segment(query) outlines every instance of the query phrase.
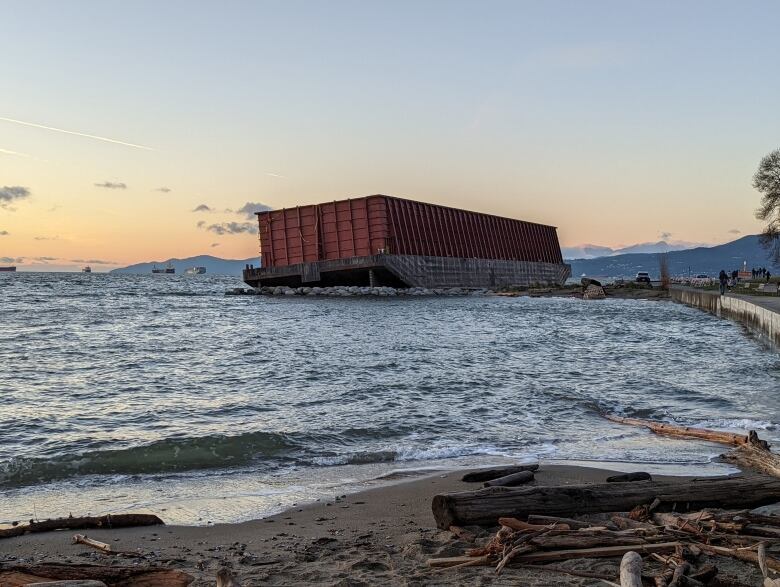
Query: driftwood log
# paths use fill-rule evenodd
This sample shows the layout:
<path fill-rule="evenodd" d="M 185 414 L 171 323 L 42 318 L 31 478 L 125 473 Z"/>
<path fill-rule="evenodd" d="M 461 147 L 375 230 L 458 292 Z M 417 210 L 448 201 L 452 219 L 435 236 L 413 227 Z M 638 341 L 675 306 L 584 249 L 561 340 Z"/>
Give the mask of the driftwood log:
<path fill-rule="evenodd" d="M 646 472 L 632 472 L 630 473 L 621 474 L 607 477 L 606 482 L 611 483 L 631 482 L 640 481 L 649 481 L 653 479 L 650 474 Z"/>
<path fill-rule="evenodd" d="M 627 418 L 610 415 L 604 415 L 608 420 L 618 423 L 646 428 L 657 434 L 667 436 L 679 438 L 698 439 L 728 445 L 735 447 L 732 451 L 721 456 L 722 460 L 744 468 L 750 468 L 761 471 L 776 477 L 780 477 L 780 456 L 770 451 L 770 445 L 765 441 L 760 439 L 755 431 L 749 431 L 747 435 L 681 426 L 633 418 Z"/>
<path fill-rule="evenodd" d="M 497 468 L 481 469 L 464 474 L 461 480 L 464 482 L 483 482 L 488 481 L 509 475 L 525 471 L 535 471 L 539 469 L 539 464 L 530 464 L 526 465 L 516 465 Z"/>
<path fill-rule="evenodd" d="M 507 487 L 521 485 L 529 482 L 534 479 L 534 473 L 531 471 L 522 471 L 515 473 L 484 482 L 484 487 Z"/>
<path fill-rule="evenodd" d="M 0 529 L 0 538 L 14 537 L 29 533 L 42 532 L 64 529 L 100 529 L 158 525 L 165 524 L 157 515 L 145 514 L 119 514 L 94 517 L 71 517 L 40 521 L 32 521 L 28 524 L 20 525 L 5 529 Z"/>
<path fill-rule="evenodd" d="M 702 478 L 678 481 L 595 484 L 551 487 L 540 486 L 523 488 L 487 488 L 479 490 L 437 495 L 433 498 L 432 508 L 438 527 L 446 530 L 453 525 L 495 525 L 499 517 L 526 518 L 530 515 L 563 516 L 620 511 L 630 511 L 637 506 L 651 503 L 657 498 L 660 502 L 657 511 L 686 511 L 708 507 L 727 508 L 750 508 L 776 502 L 780 496 L 780 479 L 756 475 L 747 477 L 742 476 Z"/>
<path fill-rule="evenodd" d="M 42 581 L 49 580 L 92 580 L 101 581 L 109 585 L 120 584 L 124 587 L 187 587 L 195 578 L 182 571 L 157 567 L 139 566 L 135 567 L 119 566 L 107 566 L 80 564 L 49 564 L 43 563 L 27 565 L 0 565 L 0 586 L 7 582 L 6 577 L 22 574 L 34 576 Z"/>

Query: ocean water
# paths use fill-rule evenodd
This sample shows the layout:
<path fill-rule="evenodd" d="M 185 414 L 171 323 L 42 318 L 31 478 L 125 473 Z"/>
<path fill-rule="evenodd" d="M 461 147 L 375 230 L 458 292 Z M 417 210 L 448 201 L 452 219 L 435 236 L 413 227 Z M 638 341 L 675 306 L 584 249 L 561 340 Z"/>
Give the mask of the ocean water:
<path fill-rule="evenodd" d="M 780 439 L 780 356 L 738 325 L 677 304 L 649 301 L 478 297 L 456 298 L 309 298 L 225 297 L 225 290 L 243 285 L 234 277 L 19 273 L 0 275 L 0 522 L 48 516 L 140 510 L 156 512 L 169 522 L 195 524 L 256 518 L 302 502 L 361 488 L 394 471 L 537 459 L 629 462 L 644 470 L 669 466 L 688 471 L 722 472 L 709 462 L 723 449 L 704 443 L 665 439 L 606 421 L 600 414 L 606 412 L 733 430 L 757 429 L 772 442 Z"/>

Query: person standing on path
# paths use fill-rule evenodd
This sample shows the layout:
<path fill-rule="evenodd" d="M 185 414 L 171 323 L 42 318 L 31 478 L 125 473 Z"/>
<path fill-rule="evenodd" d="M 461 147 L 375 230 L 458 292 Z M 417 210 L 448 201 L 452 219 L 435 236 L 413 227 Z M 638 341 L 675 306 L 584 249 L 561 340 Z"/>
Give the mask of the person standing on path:
<path fill-rule="evenodd" d="M 726 291 L 726 287 L 728 280 L 728 276 L 725 271 L 726 270 L 721 270 L 719 275 L 720 291 L 720 295 L 724 295 Z"/>

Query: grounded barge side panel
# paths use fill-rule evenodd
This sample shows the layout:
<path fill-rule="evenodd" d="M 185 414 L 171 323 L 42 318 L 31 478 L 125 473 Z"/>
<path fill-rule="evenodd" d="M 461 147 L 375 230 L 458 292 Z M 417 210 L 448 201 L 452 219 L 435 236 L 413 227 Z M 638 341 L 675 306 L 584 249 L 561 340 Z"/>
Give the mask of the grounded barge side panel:
<path fill-rule="evenodd" d="M 245 280 L 252 285 L 263 283 L 286 284 L 361 284 L 368 282 L 403 284 L 467 284 L 471 287 L 539 283 L 563 283 L 570 273 L 568 266 L 564 265 L 555 227 L 382 195 L 363 197 L 258 213 L 262 268 L 247 270 Z"/>

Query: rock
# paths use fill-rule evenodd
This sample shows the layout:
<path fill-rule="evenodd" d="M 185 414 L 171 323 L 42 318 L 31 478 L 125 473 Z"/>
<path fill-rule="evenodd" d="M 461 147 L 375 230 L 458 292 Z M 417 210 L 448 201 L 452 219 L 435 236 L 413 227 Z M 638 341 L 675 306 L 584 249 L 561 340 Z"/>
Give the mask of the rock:
<path fill-rule="evenodd" d="M 597 280 L 585 277 L 584 276 L 581 280 L 581 284 L 584 290 L 588 288 L 591 285 L 593 285 L 601 287 L 602 283 Z"/>

